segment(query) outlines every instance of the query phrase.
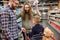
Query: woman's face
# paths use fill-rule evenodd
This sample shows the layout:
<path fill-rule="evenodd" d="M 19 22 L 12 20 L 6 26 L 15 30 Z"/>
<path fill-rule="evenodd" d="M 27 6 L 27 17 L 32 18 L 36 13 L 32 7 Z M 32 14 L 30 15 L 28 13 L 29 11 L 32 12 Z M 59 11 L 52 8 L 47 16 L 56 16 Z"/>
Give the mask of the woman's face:
<path fill-rule="evenodd" d="M 27 11 L 27 13 L 30 9 L 29 5 L 25 5 L 25 11 Z"/>

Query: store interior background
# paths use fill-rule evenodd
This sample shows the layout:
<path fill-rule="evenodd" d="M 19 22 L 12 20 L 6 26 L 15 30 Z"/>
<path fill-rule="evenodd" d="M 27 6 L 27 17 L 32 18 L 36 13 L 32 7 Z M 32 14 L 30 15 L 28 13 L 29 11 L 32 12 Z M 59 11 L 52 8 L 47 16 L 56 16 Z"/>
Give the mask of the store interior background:
<path fill-rule="evenodd" d="M 60 0 L 37 0 L 39 1 L 38 5 L 40 13 L 41 13 L 41 18 L 40 16 L 41 20 L 41 24 L 44 26 L 49 27 L 54 33 L 54 37 L 55 35 L 56 40 L 60 40 Z M 28 0 L 20 0 L 19 4 L 20 2 L 20 4 L 18 9 L 13 11 L 17 12 L 16 13 L 17 16 L 20 12 L 21 12 L 23 4 Z M 2 10 L 5 6 L 6 8 L 6 4 L 7 5 L 9 0 L 0 0 L 0 10 Z M 19 22 L 20 21 L 22 20 L 20 18 L 16 20 Z M 21 22 L 18 24 L 20 25 L 21 23 Z"/>

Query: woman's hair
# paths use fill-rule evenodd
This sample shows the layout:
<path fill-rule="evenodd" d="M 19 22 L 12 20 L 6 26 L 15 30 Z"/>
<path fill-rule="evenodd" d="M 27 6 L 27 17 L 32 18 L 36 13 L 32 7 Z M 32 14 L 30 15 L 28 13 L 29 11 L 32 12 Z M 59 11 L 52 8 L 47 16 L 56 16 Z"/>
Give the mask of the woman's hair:
<path fill-rule="evenodd" d="M 32 17 L 32 11 L 30 3 L 26 2 L 23 7 L 22 14 L 22 19 L 25 20 L 26 19 L 25 15 L 26 13 L 25 9 L 25 5 L 28 5 L 29 6 L 28 17 L 29 21 Z"/>

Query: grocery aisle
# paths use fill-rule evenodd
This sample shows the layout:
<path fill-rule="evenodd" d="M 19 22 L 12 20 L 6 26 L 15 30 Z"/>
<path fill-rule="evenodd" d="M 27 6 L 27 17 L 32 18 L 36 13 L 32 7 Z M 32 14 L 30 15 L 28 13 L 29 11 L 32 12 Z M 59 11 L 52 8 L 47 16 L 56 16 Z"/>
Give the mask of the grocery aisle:
<path fill-rule="evenodd" d="M 43 21 L 42 24 L 44 26 L 50 28 L 53 32 L 56 39 L 56 40 L 60 40 L 60 34 L 49 25 L 47 20 L 41 20 Z"/>
<path fill-rule="evenodd" d="M 42 23 L 41 24 L 45 27 L 47 27 L 52 30 L 56 39 L 56 40 L 60 40 L 60 34 L 53 28 L 48 24 L 48 20 L 47 19 L 46 20 L 47 16 L 48 15 L 42 16 L 46 18 L 44 19 L 42 19 Z"/>

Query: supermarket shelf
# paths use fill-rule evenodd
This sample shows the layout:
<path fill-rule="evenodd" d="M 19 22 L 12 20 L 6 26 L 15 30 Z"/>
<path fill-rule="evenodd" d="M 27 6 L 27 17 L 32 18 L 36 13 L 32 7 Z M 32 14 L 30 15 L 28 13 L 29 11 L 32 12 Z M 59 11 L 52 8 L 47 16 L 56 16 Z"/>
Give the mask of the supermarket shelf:
<path fill-rule="evenodd" d="M 51 16 L 49 19 L 56 21 L 56 19 L 55 18 L 51 18 Z"/>
<path fill-rule="evenodd" d="M 55 28 L 59 30 L 60 30 L 60 26 L 57 24 L 53 22 L 55 21 L 50 20 L 50 24 Z"/>
<path fill-rule="evenodd" d="M 56 21 L 56 19 L 52 18 L 48 18 L 54 21 L 59 23 L 60 21 Z"/>
<path fill-rule="evenodd" d="M 55 17 L 60 18 L 60 16 L 55 16 L 49 15 L 49 17 Z"/>
<path fill-rule="evenodd" d="M 60 30 L 59 30 L 54 27 L 52 26 L 54 25 L 52 25 L 48 22 L 49 25 L 60 34 Z"/>
<path fill-rule="evenodd" d="M 57 3 L 45 3 L 41 4 L 41 3 L 38 5 L 49 5 L 52 4 L 50 5 L 59 4 Z"/>
<path fill-rule="evenodd" d="M 60 9 L 56 9 L 58 10 L 53 10 L 48 12 L 49 14 L 48 15 L 48 19 L 50 19 L 48 23 L 48 24 L 54 28 L 59 34 L 60 32 L 60 10 L 59 12 Z"/>
<path fill-rule="evenodd" d="M 56 9 L 58 10 L 54 10 L 47 12 L 50 13 L 58 13 L 59 14 L 60 13 L 60 9 Z"/>
<path fill-rule="evenodd" d="M 50 21 L 52 22 L 59 26 L 60 26 L 60 24 L 59 23 L 55 21 Z"/>

